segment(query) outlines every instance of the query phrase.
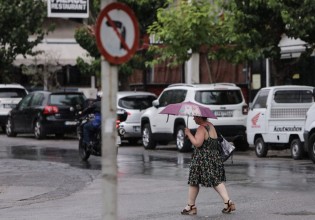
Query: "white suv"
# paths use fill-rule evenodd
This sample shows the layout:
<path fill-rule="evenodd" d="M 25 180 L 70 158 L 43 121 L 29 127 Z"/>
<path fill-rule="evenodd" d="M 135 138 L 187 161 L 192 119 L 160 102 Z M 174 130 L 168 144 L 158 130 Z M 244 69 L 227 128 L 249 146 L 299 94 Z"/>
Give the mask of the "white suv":
<path fill-rule="evenodd" d="M 119 127 L 118 131 L 121 136 L 121 140 L 127 140 L 131 144 L 137 144 L 138 141 L 141 140 L 140 119 L 143 112 L 148 108 L 152 106 L 152 101 L 158 97 L 154 94 L 149 92 L 141 91 L 118 91 L 117 94 L 117 109 L 124 109 L 128 114 L 128 118 L 124 121 L 119 123 Z"/>
<path fill-rule="evenodd" d="M 153 107 L 148 108 L 141 117 L 141 128 L 143 145 L 145 149 L 154 149 L 157 143 L 162 144 L 166 144 L 172 141 L 176 141 L 177 149 L 182 152 L 190 151 L 192 149 L 190 141 L 184 136 L 184 128 L 187 126 L 195 133 L 197 126 L 191 117 L 182 116 L 178 116 L 159 114 L 168 104 L 190 101 L 208 107 L 214 112 L 218 119 L 210 119 L 218 131 L 229 140 L 234 142 L 236 148 L 243 149 L 247 149 L 248 145 L 246 139 L 246 118 L 248 110 L 248 107 L 244 99 L 241 89 L 234 84 L 230 83 L 218 83 L 214 84 L 174 84 L 169 86 L 163 90 L 158 99 L 153 101 Z"/>
<path fill-rule="evenodd" d="M 0 84 L 0 125 L 3 131 L 5 131 L 5 127 L 9 111 L 16 106 L 23 97 L 27 95 L 27 90 L 22 86 L 18 84 Z"/>

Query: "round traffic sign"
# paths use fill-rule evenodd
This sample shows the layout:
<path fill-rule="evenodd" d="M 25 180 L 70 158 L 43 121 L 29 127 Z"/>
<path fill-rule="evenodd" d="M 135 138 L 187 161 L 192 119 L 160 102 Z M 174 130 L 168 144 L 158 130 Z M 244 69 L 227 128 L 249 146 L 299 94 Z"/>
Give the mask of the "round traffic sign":
<path fill-rule="evenodd" d="M 124 4 L 115 2 L 108 5 L 103 9 L 98 17 L 96 25 L 96 40 L 98 48 L 100 52 L 104 57 L 107 61 L 113 64 L 121 64 L 128 61 L 134 54 L 137 51 L 139 43 L 139 28 L 137 20 L 133 12 L 129 7 Z"/>

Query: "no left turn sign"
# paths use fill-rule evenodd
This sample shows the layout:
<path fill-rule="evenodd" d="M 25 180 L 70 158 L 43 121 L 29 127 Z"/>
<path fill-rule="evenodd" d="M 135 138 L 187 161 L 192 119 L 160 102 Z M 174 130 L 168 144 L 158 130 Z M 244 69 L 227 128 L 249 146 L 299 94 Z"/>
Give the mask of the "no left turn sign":
<path fill-rule="evenodd" d="M 96 39 L 98 48 L 100 52 L 109 63 L 113 64 L 121 64 L 128 61 L 133 55 L 137 51 L 139 43 L 139 28 L 137 20 L 132 10 L 124 4 L 115 2 L 108 5 L 102 10 L 97 20 L 96 27 Z"/>

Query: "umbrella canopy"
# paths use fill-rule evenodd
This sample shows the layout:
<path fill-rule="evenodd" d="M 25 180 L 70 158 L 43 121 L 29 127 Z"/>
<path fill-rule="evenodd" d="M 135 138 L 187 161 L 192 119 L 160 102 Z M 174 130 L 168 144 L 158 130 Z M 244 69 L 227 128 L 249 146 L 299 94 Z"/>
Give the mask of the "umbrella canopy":
<path fill-rule="evenodd" d="M 189 102 L 181 102 L 183 103 L 170 104 L 165 107 L 159 114 L 177 115 L 184 116 L 195 116 L 211 118 L 217 119 L 217 118 L 214 113 L 210 110 L 210 108 L 199 105 L 195 103 Z M 188 125 L 188 121 L 187 119 L 187 123 Z"/>

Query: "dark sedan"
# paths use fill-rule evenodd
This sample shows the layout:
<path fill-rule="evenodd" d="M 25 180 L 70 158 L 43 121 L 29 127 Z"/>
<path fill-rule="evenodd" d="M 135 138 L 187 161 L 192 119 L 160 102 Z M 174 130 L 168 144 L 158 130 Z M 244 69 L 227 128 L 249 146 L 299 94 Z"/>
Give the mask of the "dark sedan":
<path fill-rule="evenodd" d="M 37 91 L 29 94 L 20 101 L 16 108 L 12 109 L 9 114 L 6 127 L 6 132 L 7 136 L 12 137 L 16 136 L 19 133 L 33 133 L 37 139 L 42 139 L 49 134 L 54 134 L 59 138 L 63 137 L 65 133 L 76 133 L 76 122 L 75 120 L 77 112 L 83 109 L 86 99 L 83 93 L 77 92 L 59 92 Z"/>

